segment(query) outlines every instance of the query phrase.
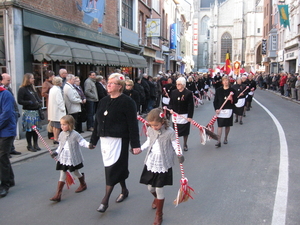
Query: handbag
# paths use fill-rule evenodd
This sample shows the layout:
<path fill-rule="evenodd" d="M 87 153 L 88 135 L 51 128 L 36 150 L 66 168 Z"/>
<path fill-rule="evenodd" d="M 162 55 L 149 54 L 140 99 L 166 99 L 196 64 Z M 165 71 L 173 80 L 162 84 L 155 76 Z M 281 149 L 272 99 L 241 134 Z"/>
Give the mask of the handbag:
<path fill-rule="evenodd" d="M 39 116 L 41 120 L 44 120 L 45 118 L 45 116 L 42 108 L 39 108 L 38 111 Z"/>

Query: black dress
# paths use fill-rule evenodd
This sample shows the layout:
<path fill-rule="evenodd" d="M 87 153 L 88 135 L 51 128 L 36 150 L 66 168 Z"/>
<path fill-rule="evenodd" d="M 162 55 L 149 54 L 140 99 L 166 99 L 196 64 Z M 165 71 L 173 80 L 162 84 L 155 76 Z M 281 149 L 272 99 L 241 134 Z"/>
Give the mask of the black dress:
<path fill-rule="evenodd" d="M 233 101 L 227 101 L 223 108 L 221 109 L 230 109 L 233 111 L 234 107 L 234 105 L 237 101 L 237 95 L 236 90 L 230 87 L 227 89 L 223 89 L 225 88 L 221 87 L 216 90 L 214 101 L 214 109 L 217 110 L 219 109 L 232 91 L 234 93 L 233 97 Z M 226 127 L 233 126 L 233 113 L 232 113 L 230 117 L 228 118 L 219 118 L 219 116 L 217 120 L 218 122 L 218 127 Z"/>
<path fill-rule="evenodd" d="M 178 89 L 176 89 L 171 92 L 169 108 L 173 110 L 175 113 L 180 114 L 187 114 L 187 118 L 192 118 L 193 116 L 194 110 L 194 106 L 193 93 L 185 88 L 181 93 Z M 179 124 L 177 125 L 178 129 L 178 136 L 188 136 L 190 131 L 190 122 L 189 122 L 185 124 Z"/>
<path fill-rule="evenodd" d="M 247 90 L 238 98 L 238 102 L 240 101 L 244 102 L 244 104 L 236 106 L 235 104 L 233 112 L 237 115 L 242 116 L 244 111 L 244 109 L 246 93 L 245 93 Z M 236 93 L 238 97 L 242 92 L 243 92 L 246 87 L 246 85 L 244 84 L 236 84 L 231 87 L 236 90 Z"/>
<path fill-rule="evenodd" d="M 128 165 L 128 161 L 129 143 L 132 148 L 139 148 L 140 146 L 139 133 L 137 117 L 137 111 L 135 102 L 129 97 L 123 94 L 116 98 L 112 98 L 109 96 L 103 97 L 99 103 L 96 115 L 94 130 L 92 134 L 90 142 L 94 145 L 96 145 L 100 137 L 106 137 L 121 138 L 121 150 L 120 155 L 116 162 L 109 166 L 105 166 L 106 185 L 113 186 L 118 183 L 127 179 L 129 175 Z"/>

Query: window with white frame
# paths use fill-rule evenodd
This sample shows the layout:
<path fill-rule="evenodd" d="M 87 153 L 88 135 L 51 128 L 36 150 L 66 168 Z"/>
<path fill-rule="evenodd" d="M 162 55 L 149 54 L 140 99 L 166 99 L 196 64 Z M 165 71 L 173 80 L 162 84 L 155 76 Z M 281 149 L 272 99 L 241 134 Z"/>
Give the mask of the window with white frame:
<path fill-rule="evenodd" d="M 160 0 L 152 0 L 152 8 L 158 13 L 160 13 Z"/>
<path fill-rule="evenodd" d="M 131 30 L 133 30 L 133 0 L 122 0 L 122 26 L 127 28 Z"/>

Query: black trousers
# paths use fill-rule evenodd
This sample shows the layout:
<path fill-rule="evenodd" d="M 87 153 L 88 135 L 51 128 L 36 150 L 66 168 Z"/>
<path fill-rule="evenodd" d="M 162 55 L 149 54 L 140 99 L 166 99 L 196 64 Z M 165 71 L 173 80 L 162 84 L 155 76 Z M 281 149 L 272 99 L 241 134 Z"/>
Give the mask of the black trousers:
<path fill-rule="evenodd" d="M 8 189 L 10 187 L 10 183 L 14 181 L 14 175 L 9 158 L 9 154 L 15 137 L 13 136 L 11 137 L 0 137 L 0 171 L 1 187 Z"/>

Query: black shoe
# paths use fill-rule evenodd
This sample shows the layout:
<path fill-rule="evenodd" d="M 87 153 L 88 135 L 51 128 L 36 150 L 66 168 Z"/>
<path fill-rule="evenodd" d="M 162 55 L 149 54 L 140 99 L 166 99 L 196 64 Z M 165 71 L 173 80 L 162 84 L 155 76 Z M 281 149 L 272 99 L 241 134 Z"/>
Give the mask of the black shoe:
<path fill-rule="evenodd" d="M 9 158 L 13 158 L 12 157 L 9 153 Z"/>
<path fill-rule="evenodd" d="M 10 152 L 10 154 L 15 155 L 19 155 L 23 153 L 13 150 L 15 151 Z"/>
<path fill-rule="evenodd" d="M 226 144 L 228 144 L 228 141 L 225 139 L 223 143 Z"/>
<path fill-rule="evenodd" d="M 244 124 L 242 123 L 244 122 L 240 121 L 240 125 Z"/>
<path fill-rule="evenodd" d="M 128 189 L 125 194 L 120 194 L 116 200 L 116 203 L 119 203 L 123 201 L 128 197 L 129 193 Z"/>
<path fill-rule="evenodd" d="M 15 186 L 15 181 L 13 180 L 9 182 L 9 186 L 11 187 Z"/>
<path fill-rule="evenodd" d="M 37 151 L 31 146 L 27 146 L 28 151 L 35 152 Z"/>
<path fill-rule="evenodd" d="M 8 193 L 8 188 L 4 188 L 2 187 L 0 191 L 0 197 L 5 197 Z"/>
<path fill-rule="evenodd" d="M 186 146 L 184 146 L 184 151 L 188 151 L 188 147 Z"/>
<path fill-rule="evenodd" d="M 219 142 L 216 144 L 214 145 L 217 147 L 221 147 L 221 143 Z"/>
<path fill-rule="evenodd" d="M 53 144 L 59 144 L 59 142 L 57 141 L 53 141 Z"/>
<path fill-rule="evenodd" d="M 108 206 L 109 205 L 100 204 L 99 209 L 98 207 L 97 211 L 103 213 L 107 210 Z"/>
<path fill-rule="evenodd" d="M 42 150 L 41 149 L 38 145 L 34 145 L 34 149 L 38 151 Z"/>
<path fill-rule="evenodd" d="M 235 123 L 238 123 L 238 119 L 237 120 L 236 118 Z"/>

